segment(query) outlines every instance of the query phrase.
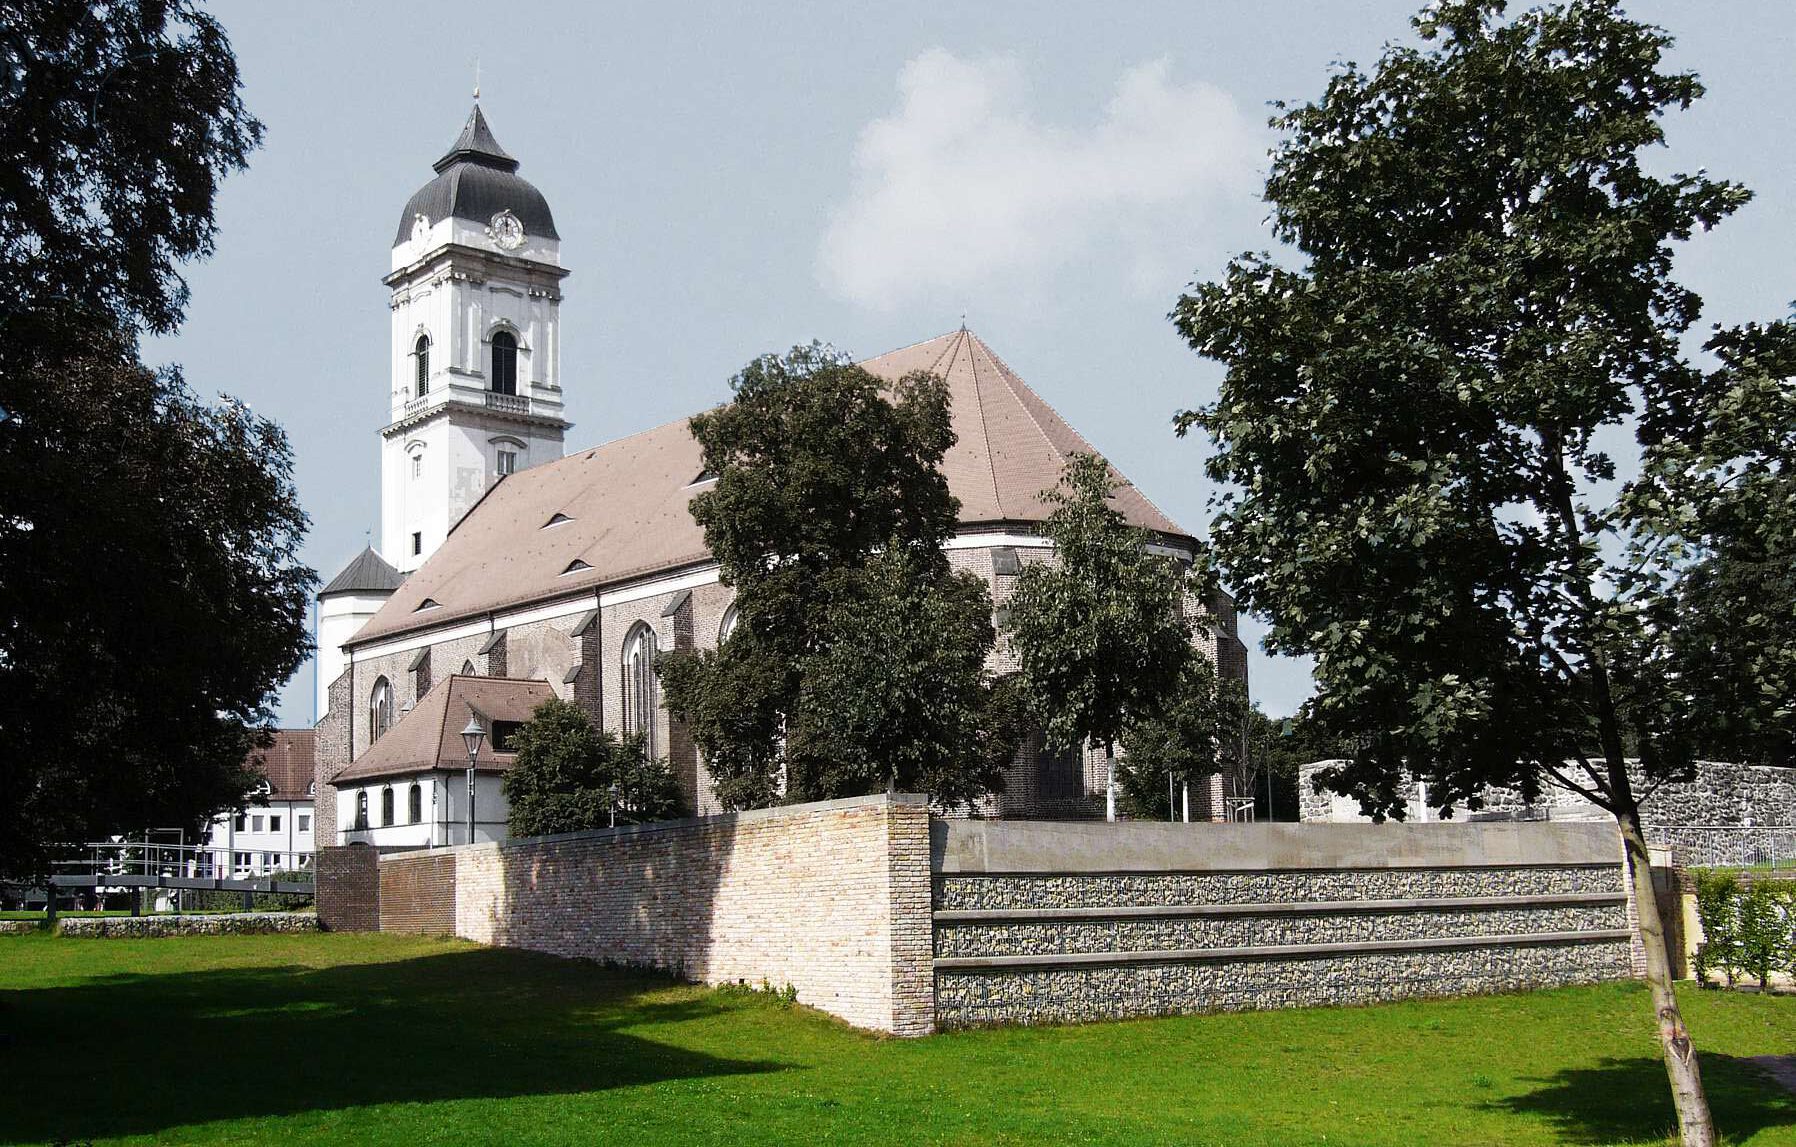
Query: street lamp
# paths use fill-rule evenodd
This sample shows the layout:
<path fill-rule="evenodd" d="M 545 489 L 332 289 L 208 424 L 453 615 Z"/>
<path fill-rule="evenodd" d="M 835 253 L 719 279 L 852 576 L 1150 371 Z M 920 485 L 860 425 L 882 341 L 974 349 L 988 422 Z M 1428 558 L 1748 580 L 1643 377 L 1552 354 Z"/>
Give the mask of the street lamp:
<path fill-rule="evenodd" d="M 468 755 L 467 780 L 467 809 L 468 843 L 474 843 L 476 822 L 475 797 L 476 771 L 476 759 L 486 735 L 476 716 L 471 715 L 468 723 L 461 733 Z"/>

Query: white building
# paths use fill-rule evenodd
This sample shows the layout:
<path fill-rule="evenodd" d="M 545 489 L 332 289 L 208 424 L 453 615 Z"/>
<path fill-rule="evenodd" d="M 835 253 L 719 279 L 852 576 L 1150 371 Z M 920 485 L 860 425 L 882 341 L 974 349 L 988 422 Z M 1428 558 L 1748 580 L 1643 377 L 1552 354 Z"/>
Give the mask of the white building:
<path fill-rule="evenodd" d="M 272 745 L 256 752 L 254 762 L 266 779 L 242 809 L 221 813 L 208 827 L 203 856 L 209 862 L 212 874 L 220 876 L 259 875 L 309 868 L 314 850 L 315 732 L 309 729 L 276 731 Z"/>
<path fill-rule="evenodd" d="M 452 674 L 429 689 L 396 724 L 388 717 L 370 747 L 335 778 L 336 819 L 341 843 L 366 843 L 388 850 L 460 844 L 469 842 L 467 772 L 469 763 L 461 732 L 473 716 L 487 735 L 475 760 L 474 842 L 505 839 L 509 807 L 502 790 L 503 775 L 516 762 L 508 740 L 538 706 L 555 695 L 547 682 Z"/>

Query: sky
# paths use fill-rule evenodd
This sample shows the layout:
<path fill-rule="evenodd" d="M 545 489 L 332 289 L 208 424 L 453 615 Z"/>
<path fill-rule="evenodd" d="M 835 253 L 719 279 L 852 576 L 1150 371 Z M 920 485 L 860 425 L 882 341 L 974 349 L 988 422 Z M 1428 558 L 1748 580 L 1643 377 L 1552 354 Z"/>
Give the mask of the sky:
<path fill-rule="evenodd" d="M 728 398 L 728 378 L 754 356 L 818 338 L 863 359 L 967 324 L 1172 518 L 1202 537 L 1214 491 L 1201 472 L 1208 444 L 1172 434 L 1173 414 L 1212 400 L 1222 370 L 1185 347 L 1166 317 L 1186 283 L 1217 276 L 1231 254 L 1272 246 L 1262 201 L 1270 101 L 1317 98 L 1335 61 L 1373 62 L 1385 41 L 1407 38 L 1415 3 L 1186 0 L 1130 3 L 683 4 L 513 3 L 348 4 L 213 3 L 237 50 L 248 108 L 267 125 L 265 145 L 219 194 L 217 253 L 187 272 L 193 295 L 184 329 L 145 348 L 152 362 L 178 362 L 200 394 L 233 394 L 286 427 L 310 530 L 303 556 L 326 580 L 378 533 L 378 431 L 388 413 L 388 248 L 406 198 L 427 180 L 468 114 L 477 60 L 483 108 L 498 139 L 549 201 L 563 242 L 562 367 L 572 451 L 687 415 Z M 1627 9 L 1678 36 L 1671 63 L 1702 75 L 1709 97 L 1669 121 L 1661 171 L 1704 169 L 1750 186 L 1757 198 L 1720 229 L 1679 249 L 1678 276 L 1707 300 L 1702 325 L 1780 317 L 1796 297 L 1795 9 L 1783 2 L 1635 2 Z M 1261 625 L 1244 616 L 1252 694 L 1272 715 L 1290 714 L 1310 692 L 1309 666 L 1260 651 Z M 313 721 L 310 665 L 283 690 L 277 716 L 288 727 Z"/>

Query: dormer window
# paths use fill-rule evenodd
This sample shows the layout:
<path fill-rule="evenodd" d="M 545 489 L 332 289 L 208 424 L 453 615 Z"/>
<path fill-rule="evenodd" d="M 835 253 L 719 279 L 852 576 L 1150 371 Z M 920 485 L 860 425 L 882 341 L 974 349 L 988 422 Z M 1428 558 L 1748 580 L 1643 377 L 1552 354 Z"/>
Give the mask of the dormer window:
<path fill-rule="evenodd" d="M 491 343 L 491 359 L 490 390 L 496 394 L 513 395 L 517 394 L 517 339 L 508 331 L 499 331 L 493 335 Z"/>
<path fill-rule="evenodd" d="M 562 576 L 588 570 L 591 568 L 589 564 L 579 559 L 575 559 L 565 569 Z"/>
<path fill-rule="evenodd" d="M 563 513 L 557 512 L 546 522 L 542 528 L 546 529 L 564 524 L 572 520 L 569 516 Z"/>
<path fill-rule="evenodd" d="M 430 341 L 428 335 L 420 334 L 415 344 L 415 396 L 421 398 L 427 396 L 429 391 L 430 357 Z"/>
<path fill-rule="evenodd" d="M 419 612 L 431 609 L 440 608 L 440 604 L 427 596 L 419 605 L 415 607 L 414 612 Z"/>

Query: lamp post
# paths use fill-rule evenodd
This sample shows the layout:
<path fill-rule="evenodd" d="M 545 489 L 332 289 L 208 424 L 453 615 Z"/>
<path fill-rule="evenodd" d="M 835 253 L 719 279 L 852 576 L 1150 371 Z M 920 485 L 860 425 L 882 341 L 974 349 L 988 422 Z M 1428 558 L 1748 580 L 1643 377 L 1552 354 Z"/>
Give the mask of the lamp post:
<path fill-rule="evenodd" d="M 468 723 L 461 733 L 468 755 L 467 780 L 467 811 L 468 843 L 474 843 L 476 824 L 475 789 L 476 781 L 476 757 L 485 738 L 485 731 L 475 716 L 471 715 Z"/>

